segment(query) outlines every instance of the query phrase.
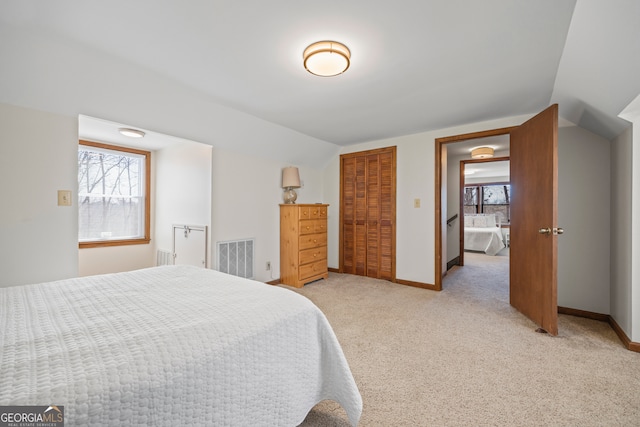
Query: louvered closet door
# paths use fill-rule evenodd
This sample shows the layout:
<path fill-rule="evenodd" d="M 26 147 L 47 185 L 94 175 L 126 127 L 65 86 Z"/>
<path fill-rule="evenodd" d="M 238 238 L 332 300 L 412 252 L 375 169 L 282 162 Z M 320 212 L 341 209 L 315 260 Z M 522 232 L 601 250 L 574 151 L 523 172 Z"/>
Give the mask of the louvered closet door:
<path fill-rule="evenodd" d="M 379 212 L 378 229 L 377 227 L 379 252 L 378 263 L 378 277 L 387 280 L 395 280 L 395 190 L 395 150 L 392 152 L 379 154 Z"/>
<path fill-rule="evenodd" d="M 366 216 L 365 157 L 350 157 L 342 159 L 342 216 L 342 239 L 341 243 L 342 249 L 342 271 L 350 274 L 365 275 L 366 255 L 366 224 L 365 220 Z"/>
<path fill-rule="evenodd" d="M 390 280 L 395 280 L 395 147 L 350 154 L 341 156 L 341 237 L 340 252 L 341 272 Z"/>

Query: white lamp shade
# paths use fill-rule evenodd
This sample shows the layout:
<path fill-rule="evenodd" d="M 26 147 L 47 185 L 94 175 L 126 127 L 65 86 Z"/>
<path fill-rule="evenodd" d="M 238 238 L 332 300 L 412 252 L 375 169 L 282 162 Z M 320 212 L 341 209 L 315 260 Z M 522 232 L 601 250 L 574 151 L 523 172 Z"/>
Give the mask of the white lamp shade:
<path fill-rule="evenodd" d="M 299 171 L 297 167 L 285 167 L 282 172 L 282 188 L 286 188 L 290 187 L 295 188 L 300 188 L 300 182 Z"/>

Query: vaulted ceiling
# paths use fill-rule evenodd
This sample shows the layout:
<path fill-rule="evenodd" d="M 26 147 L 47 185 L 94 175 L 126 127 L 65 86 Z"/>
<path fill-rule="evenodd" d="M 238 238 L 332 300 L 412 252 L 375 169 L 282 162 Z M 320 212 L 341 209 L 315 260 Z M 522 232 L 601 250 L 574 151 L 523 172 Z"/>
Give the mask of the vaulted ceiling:
<path fill-rule="evenodd" d="M 610 140 L 629 125 L 617 116 L 640 92 L 640 3 L 636 0 L 401 0 L 394 2 L 379 0 L 362 0 L 310 2 L 282 0 L 261 1 L 203 0 L 112 0 L 108 1 L 62 0 L 53 1 L 5 0 L 0 3 L 0 25 L 55 39 L 134 63 L 198 91 L 215 102 L 334 144 L 345 145 L 504 117 L 535 113 L 553 103 L 560 103 L 560 116 Z M 303 70 L 302 52 L 312 41 L 332 39 L 345 43 L 352 51 L 352 62 L 348 72 L 333 78 L 316 77 Z"/>

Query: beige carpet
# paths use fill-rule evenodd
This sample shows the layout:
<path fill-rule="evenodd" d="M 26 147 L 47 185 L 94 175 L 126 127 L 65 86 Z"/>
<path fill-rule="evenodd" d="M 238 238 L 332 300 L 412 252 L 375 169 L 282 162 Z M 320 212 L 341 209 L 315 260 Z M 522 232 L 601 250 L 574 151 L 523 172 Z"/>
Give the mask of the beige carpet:
<path fill-rule="evenodd" d="M 346 355 L 363 398 L 364 408 L 359 426 L 640 426 L 640 354 L 626 350 L 606 323 L 563 315 L 559 316 L 559 337 L 552 337 L 534 332 L 536 326 L 508 304 L 508 257 L 467 253 L 465 267 L 451 269 L 444 282 L 444 291 L 436 292 L 350 275 L 330 274 L 329 280 L 312 283 L 297 291 L 311 299 L 323 310 L 333 327 Z M 326 401 L 314 407 L 302 426 L 348 426 L 347 418 L 342 408 L 334 402 Z"/>

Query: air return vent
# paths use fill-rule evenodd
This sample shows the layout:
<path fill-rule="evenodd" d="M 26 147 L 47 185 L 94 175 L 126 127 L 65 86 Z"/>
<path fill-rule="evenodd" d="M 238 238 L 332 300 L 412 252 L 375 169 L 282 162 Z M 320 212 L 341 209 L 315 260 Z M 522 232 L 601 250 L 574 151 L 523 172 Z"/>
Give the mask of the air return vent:
<path fill-rule="evenodd" d="M 254 239 L 244 239 L 231 241 L 217 242 L 217 249 L 218 271 L 245 278 L 253 279 L 254 275 Z"/>

